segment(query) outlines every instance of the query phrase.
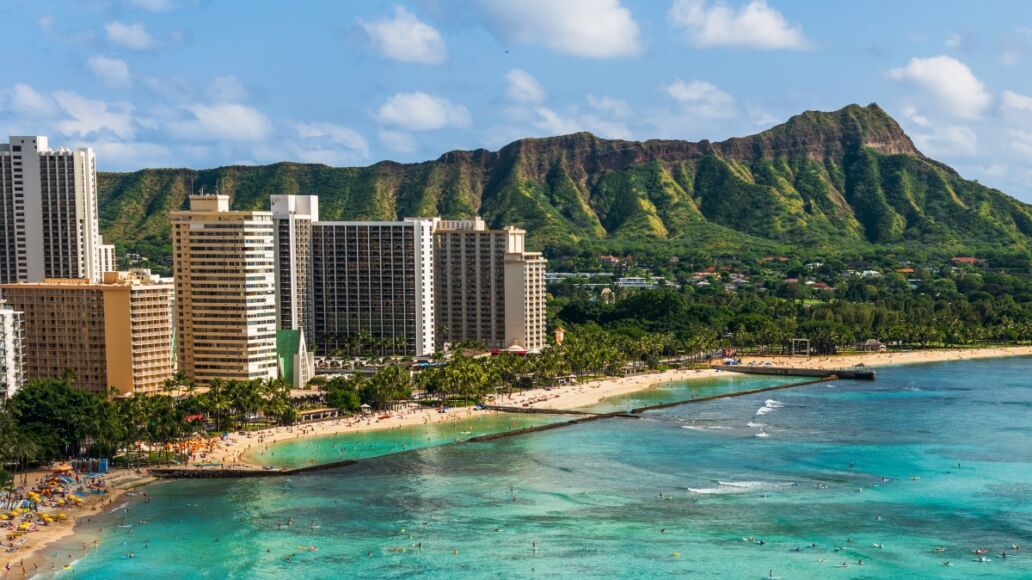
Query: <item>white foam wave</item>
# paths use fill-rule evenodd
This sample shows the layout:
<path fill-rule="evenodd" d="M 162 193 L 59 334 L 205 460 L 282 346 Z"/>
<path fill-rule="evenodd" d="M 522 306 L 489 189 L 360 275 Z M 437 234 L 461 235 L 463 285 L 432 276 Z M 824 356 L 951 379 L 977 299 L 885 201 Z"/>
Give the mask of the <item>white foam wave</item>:
<path fill-rule="evenodd" d="M 769 399 L 765 401 L 764 406 L 757 410 L 756 415 L 759 416 L 765 415 L 775 409 L 781 408 L 784 406 L 782 402 L 773 399 Z"/>
<path fill-rule="evenodd" d="M 761 431 L 753 436 L 761 438 L 765 438 L 769 437 L 769 434 Z"/>
<path fill-rule="evenodd" d="M 128 502 L 126 502 L 110 510 L 109 513 L 112 513 L 126 509 L 129 505 Z"/>
<path fill-rule="evenodd" d="M 766 425 L 763 423 L 755 422 L 753 421 L 749 421 L 746 425 L 751 428 L 758 428 L 763 427 Z"/>
<path fill-rule="evenodd" d="M 680 428 L 684 429 L 696 431 L 719 430 L 723 430 L 730 429 L 730 427 L 717 425 L 704 426 L 698 425 L 684 425 Z"/>
<path fill-rule="evenodd" d="M 782 488 L 790 485 L 784 483 L 757 481 L 717 481 L 717 487 L 701 488 L 688 488 L 689 492 L 700 494 L 729 494 L 746 493 L 756 491 L 769 490 Z"/>

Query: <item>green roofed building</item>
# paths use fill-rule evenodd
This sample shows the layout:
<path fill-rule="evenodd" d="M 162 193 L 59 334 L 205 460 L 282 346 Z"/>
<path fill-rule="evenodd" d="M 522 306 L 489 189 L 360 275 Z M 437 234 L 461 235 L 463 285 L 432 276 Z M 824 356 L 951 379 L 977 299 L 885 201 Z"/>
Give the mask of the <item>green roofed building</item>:
<path fill-rule="evenodd" d="M 286 329 L 277 331 L 276 335 L 277 359 L 280 375 L 291 384 L 292 388 L 304 389 L 314 375 L 314 355 L 308 352 L 302 331 Z"/>

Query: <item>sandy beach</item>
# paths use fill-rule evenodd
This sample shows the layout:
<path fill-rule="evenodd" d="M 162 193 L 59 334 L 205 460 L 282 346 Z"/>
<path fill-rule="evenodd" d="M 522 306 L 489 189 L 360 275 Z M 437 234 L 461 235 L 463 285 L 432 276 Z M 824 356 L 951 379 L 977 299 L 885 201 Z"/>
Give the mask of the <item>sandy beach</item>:
<path fill-rule="evenodd" d="M 811 368 L 832 369 L 850 367 L 859 364 L 871 367 L 910 364 L 1016 356 L 1032 356 L 1032 346 L 1004 347 L 924 350 L 914 351 L 895 351 L 827 356 L 801 357 L 780 356 L 768 357 L 760 356 L 756 357 L 748 356 L 742 358 L 742 364 L 754 363 L 759 364 L 769 362 L 776 366 L 800 368 Z"/>
<path fill-rule="evenodd" d="M 260 455 L 261 451 L 278 442 L 293 439 L 325 436 L 373 430 L 394 429 L 420 424 L 444 422 L 495 412 L 488 410 L 478 410 L 471 407 L 450 408 L 443 413 L 435 408 L 422 407 L 401 411 L 393 411 L 378 417 L 374 415 L 345 418 L 309 424 L 275 428 L 244 434 L 237 433 L 231 434 L 203 460 L 207 464 L 218 464 L 228 468 L 254 469 L 263 467 Z M 713 369 L 663 371 L 621 378 L 609 378 L 566 386 L 534 389 L 499 397 L 489 402 L 493 405 L 566 410 L 587 406 L 607 398 L 634 392 L 662 383 L 719 376 L 720 371 Z"/>
<path fill-rule="evenodd" d="M 389 418 L 380 419 L 374 416 L 341 419 L 304 425 L 268 429 L 243 435 L 235 432 L 206 457 L 205 462 L 244 469 L 262 468 L 260 451 L 284 440 L 326 436 L 352 432 L 397 428 L 431 422 L 444 422 L 492 412 L 470 408 L 452 408 L 443 414 L 433 407 L 391 412 Z M 527 406 L 546 409 L 567 410 L 589 406 L 607 398 L 633 393 L 663 383 L 720 376 L 721 372 L 714 369 L 660 371 L 619 378 L 607 378 L 568 386 L 533 389 L 507 396 L 499 396 L 492 404 L 507 406 Z M 906 352 L 887 352 L 807 357 L 774 356 L 770 357 L 743 357 L 743 364 L 754 363 L 787 367 L 837 369 L 862 364 L 866 366 L 880 366 L 1013 356 L 1032 356 L 1032 346 L 1026 347 L 1006 347 L 926 350 Z"/>
<path fill-rule="evenodd" d="M 46 553 L 47 548 L 59 540 L 70 536 L 77 532 L 77 528 L 95 516 L 107 510 L 121 500 L 125 494 L 155 480 L 145 472 L 138 473 L 133 470 L 115 469 L 104 477 L 107 493 L 103 494 L 88 494 L 78 508 L 68 510 L 69 519 L 52 523 L 33 532 L 22 536 L 20 543 L 15 540 L 13 552 L 7 551 L 13 543 L 4 536 L 2 539 L 3 549 L 0 554 L 0 578 L 26 578 L 40 572 L 56 571 L 57 564 L 60 560 Z M 28 486 L 47 477 L 50 472 L 46 470 L 37 470 L 27 473 Z M 18 482 L 22 482 L 22 475 L 18 474 Z"/>

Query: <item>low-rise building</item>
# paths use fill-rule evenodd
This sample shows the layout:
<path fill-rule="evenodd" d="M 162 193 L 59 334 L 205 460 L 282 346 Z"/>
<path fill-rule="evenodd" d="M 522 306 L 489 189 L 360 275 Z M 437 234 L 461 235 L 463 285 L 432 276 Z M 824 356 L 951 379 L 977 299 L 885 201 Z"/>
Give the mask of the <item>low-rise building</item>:
<path fill-rule="evenodd" d="M 66 371 L 72 371 L 76 386 L 95 393 L 108 394 L 112 388 L 120 395 L 158 391 L 174 373 L 172 305 L 173 287 L 167 284 L 153 284 L 124 272 L 106 272 L 100 284 L 95 284 L 86 279 L 49 279 L 41 283 L 0 284 L 0 288 L 11 307 L 22 312 L 24 322 L 23 345 L 25 380 L 61 377 Z"/>

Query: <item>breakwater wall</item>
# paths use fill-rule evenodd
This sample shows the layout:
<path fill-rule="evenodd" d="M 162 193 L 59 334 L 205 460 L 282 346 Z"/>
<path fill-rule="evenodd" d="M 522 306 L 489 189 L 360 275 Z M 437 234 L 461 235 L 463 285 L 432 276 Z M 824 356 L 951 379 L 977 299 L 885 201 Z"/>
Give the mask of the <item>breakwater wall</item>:
<path fill-rule="evenodd" d="M 578 415 L 593 416 L 598 413 L 576 410 L 560 410 L 548 408 L 525 407 L 490 405 L 482 405 L 485 409 L 499 412 L 512 413 L 535 414 L 572 415 Z"/>
<path fill-rule="evenodd" d="M 609 413 L 595 414 L 585 413 L 583 417 L 566 421 L 514 430 L 510 431 L 473 437 L 460 443 L 473 443 L 490 441 L 529 434 L 532 433 L 556 429 L 578 424 L 605 419 L 621 417 L 626 418 L 635 418 L 623 411 Z M 559 412 L 553 411 L 553 413 L 559 414 Z"/>
<path fill-rule="evenodd" d="M 563 428 L 583 423 L 615 418 L 637 419 L 640 414 L 648 411 L 716 400 L 743 396 L 798 387 L 837 380 L 837 376 L 832 374 L 813 380 L 721 394 L 647 406 L 607 413 L 593 413 L 582 411 L 575 412 L 549 409 L 539 409 L 532 411 L 528 408 L 519 407 L 517 412 L 580 415 L 576 418 L 564 421 L 474 437 L 456 443 L 476 443 L 492 441 Z M 184 467 L 153 468 L 149 470 L 150 475 L 160 478 L 200 479 L 273 477 L 294 475 L 356 465 L 360 460 L 345 460 L 336 462 L 306 466 L 301 468 L 268 470 L 262 469 L 199 469 Z M 489 409 L 508 412 L 505 407 L 488 407 Z M 405 453 L 415 450 L 400 452 Z"/>
<path fill-rule="evenodd" d="M 310 472 L 327 470 L 356 464 L 359 460 L 345 460 L 336 462 L 313 465 L 290 469 L 236 469 L 226 468 L 200 469 L 184 467 L 177 467 L 153 468 L 149 470 L 150 475 L 160 478 L 194 479 L 250 478 L 286 476 Z"/>
<path fill-rule="evenodd" d="M 836 369 L 796 368 L 735 365 L 712 365 L 719 370 L 744 374 L 810 377 L 835 377 L 846 380 L 875 380 L 877 374 L 871 370 Z"/>
<path fill-rule="evenodd" d="M 701 397 L 680 401 L 653 405 L 631 409 L 630 413 L 636 415 L 648 411 L 669 408 L 683 405 L 744 396 L 773 391 L 799 387 L 815 384 L 833 381 L 839 378 L 834 375 L 830 375 L 814 380 L 799 382 L 734 392 Z"/>

